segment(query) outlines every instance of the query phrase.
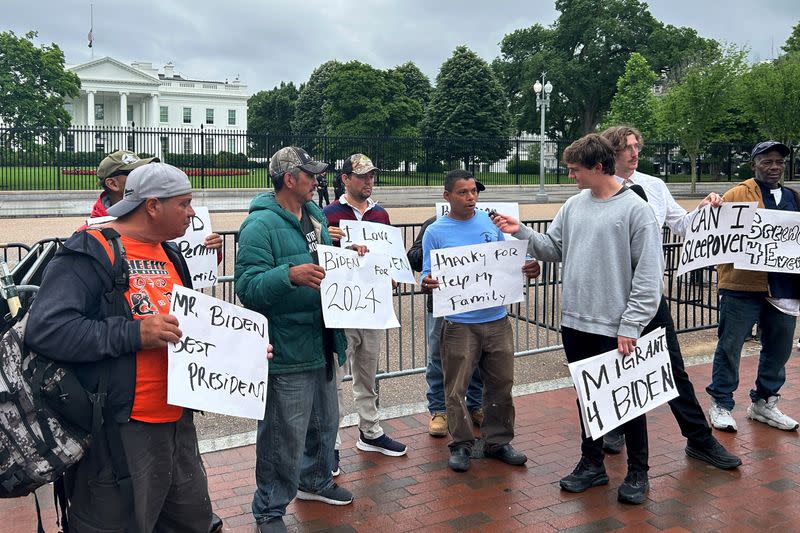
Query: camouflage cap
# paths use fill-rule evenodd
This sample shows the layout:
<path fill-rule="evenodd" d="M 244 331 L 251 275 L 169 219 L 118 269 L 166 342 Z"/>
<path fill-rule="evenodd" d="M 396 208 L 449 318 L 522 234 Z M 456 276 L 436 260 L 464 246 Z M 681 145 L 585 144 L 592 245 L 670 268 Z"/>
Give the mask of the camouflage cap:
<path fill-rule="evenodd" d="M 96 176 L 100 185 L 102 185 L 105 179 L 120 174 L 124 172 L 128 172 L 140 166 L 153 162 L 158 162 L 161 160 L 157 157 L 145 158 L 140 158 L 136 153 L 126 150 L 119 150 L 110 154 L 101 161 L 96 171 Z"/>
<path fill-rule="evenodd" d="M 379 171 L 378 167 L 374 165 L 370 158 L 363 154 L 357 153 L 359 154 L 354 154 L 344 162 L 341 173 L 348 174 L 354 173 L 359 175 L 366 174 L 371 171 Z"/>
<path fill-rule="evenodd" d="M 313 175 L 324 172 L 327 168 L 327 164 L 313 160 L 303 149 L 291 146 L 282 148 L 271 157 L 269 165 L 269 172 L 270 176 L 280 176 L 297 168 L 299 168 Z"/>

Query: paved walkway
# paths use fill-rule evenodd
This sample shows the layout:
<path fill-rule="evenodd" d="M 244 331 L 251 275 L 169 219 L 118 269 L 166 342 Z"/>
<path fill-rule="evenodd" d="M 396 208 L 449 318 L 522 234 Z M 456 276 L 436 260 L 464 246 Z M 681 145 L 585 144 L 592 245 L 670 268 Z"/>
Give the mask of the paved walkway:
<path fill-rule="evenodd" d="M 448 469 L 446 439 L 435 439 L 427 435 L 427 418 L 424 414 L 385 421 L 387 432 L 410 445 L 407 457 L 391 458 L 355 450 L 356 428 L 346 429 L 339 483 L 355 493 L 354 504 L 338 508 L 315 502 L 293 502 L 285 519 L 290 531 L 390 532 L 418 530 L 428 532 L 472 531 L 500 532 L 517 531 L 725 531 L 737 532 L 800 531 L 800 437 L 797 432 L 783 432 L 745 418 L 748 386 L 753 382 L 757 358 L 749 357 L 742 360 L 742 385 L 736 395 L 738 434 L 714 433 L 730 450 L 742 456 L 744 465 L 735 471 L 722 471 L 684 456 L 685 443 L 666 405 L 648 414 L 650 441 L 651 488 L 647 502 L 640 506 L 626 506 L 616 502 L 616 491 L 625 474 L 624 456 L 608 456 L 606 464 L 612 483 L 577 495 L 560 492 L 556 481 L 571 470 L 578 457 L 578 425 L 573 390 L 568 388 L 516 398 L 516 446 L 530 456 L 526 467 L 511 467 L 489 459 L 475 460 L 469 472 L 460 475 Z M 254 532 L 250 506 L 254 485 L 255 448 L 249 446 L 205 454 L 214 510 L 226 520 L 225 532 Z M 0 501 L 0 530 L 25 532 L 36 531 L 33 498 Z M 800 416 L 800 359 L 796 352 L 787 369 L 787 381 L 780 406 L 795 418 Z M 688 368 L 704 406 L 708 398 L 702 391 L 710 376 L 709 363 Z M 44 501 L 47 531 L 55 531 L 52 502 Z"/>

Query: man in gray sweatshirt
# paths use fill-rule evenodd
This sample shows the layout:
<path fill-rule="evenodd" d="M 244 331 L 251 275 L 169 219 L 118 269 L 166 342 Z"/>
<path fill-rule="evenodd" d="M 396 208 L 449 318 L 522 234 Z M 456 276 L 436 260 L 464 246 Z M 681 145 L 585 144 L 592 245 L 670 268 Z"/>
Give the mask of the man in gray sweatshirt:
<path fill-rule="evenodd" d="M 615 349 L 626 355 L 632 352 L 645 327 L 655 315 L 660 301 L 663 282 L 663 264 L 660 229 L 652 209 L 637 195 L 615 180 L 615 153 L 609 142 L 596 134 L 589 134 L 570 145 L 563 154 L 563 160 L 581 192 L 567 200 L 549 227 L 546 234 L 538 233 L 505 215 L 497 215 L 494 220 L 500 230 L 529 241 L 528 252 L 539 260 L 563 262 L 562 338 L 568 362 L 578 361 Z M 648 448 L 646 418 L 642 415 L 624 424 L 628 448 L 628 473 L 618 492 L 618 499 L 625 503 L 644 503 L 648 489 Z M 584 436 L 581 445 L 581 459 L 572 473 L 561 479 L 560 487 L 567 492 L 582 492 L 591 487 L 608 484 L 601 440 Z"/>

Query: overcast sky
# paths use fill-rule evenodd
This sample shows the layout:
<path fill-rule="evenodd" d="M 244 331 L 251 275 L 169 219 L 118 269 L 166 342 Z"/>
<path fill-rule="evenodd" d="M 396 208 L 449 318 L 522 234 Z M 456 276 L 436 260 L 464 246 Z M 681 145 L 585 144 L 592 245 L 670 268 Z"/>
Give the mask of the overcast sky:
<path fill-rule="evenodd" d="M 239 76 L 252 92 L 273 87 L 281 81 L 304 82 L 316 66 L 329 59 L 362 61 L 379 68 L 388 68 L 412 60 L 434 81 L 440 64 L 449 57 L 456 46 L 464 43 L 488 61 L 499 55 L 499 42 L 506 33 L 538 23 L 549 26 L 557 17 L 553 0 L 377 0 L 359 2 L 352 0 L 176 0 L 98 1 L 94 1 L 94 58 L 110 56 L 125 62 L 147 61 L 160 68 L 168 61 L 175 63 L 177 72 L 189 78 L 219 80 Z M 703 36 L 750 47 L 752 61 L 768 59 L 776 55 L 800 17 L 800 0 L 653 0 L 649 2 L 652 15 L 668 24 L 694 27 Z M 56 42 L 65 52 L 67 64 L 79 64 L 91 60 L 91 50 L 87 46 L 91 4 L 72 0 L 0 0 L 0 30 L 38 31 L 40 42 Z"/>

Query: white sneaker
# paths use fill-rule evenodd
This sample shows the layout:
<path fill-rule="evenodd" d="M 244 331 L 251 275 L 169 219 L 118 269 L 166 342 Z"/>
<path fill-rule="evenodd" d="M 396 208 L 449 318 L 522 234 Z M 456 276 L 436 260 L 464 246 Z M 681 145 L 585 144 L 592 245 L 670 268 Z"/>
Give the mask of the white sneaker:
<path fill-rule="evenodd" d="M 708 412 L 711 423 L 713 427 L 719 430 L 729 432 L 735 432 L 738 430 L 736 422 L 731 413 L 731 411 L 720 406 L 714 402 L 712 402 Z"/>
<path fill-rule="evenodd" d="M 797 421 L 781 412 L 776 406 L 779 396 L 771 396 L 766 400 L 760 399 L 756 402 L 751 403 L 747 410 L 747 414 L 748 418 L 764 423 L 782 430 L 790 431 L 797 430 L 799 425 Z"/>

